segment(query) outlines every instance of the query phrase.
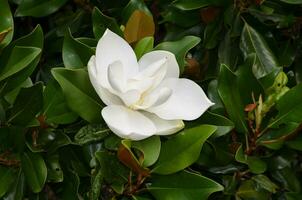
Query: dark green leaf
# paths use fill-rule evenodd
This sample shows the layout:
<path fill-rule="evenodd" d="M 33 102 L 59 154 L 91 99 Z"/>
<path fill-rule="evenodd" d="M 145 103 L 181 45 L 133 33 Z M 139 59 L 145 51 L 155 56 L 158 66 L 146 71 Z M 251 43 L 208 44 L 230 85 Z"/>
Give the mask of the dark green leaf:
<path fill-rule="evenodd" d="M 23 16 L 27 16 L 40 17 L 46 16 L 55 12 L 67 2 L 69 0 L 23 0 L 19 5 L 16 11 L 15 15 L 19 17 Z"/>
<path fill-rule="evenodd" d="M 87 64 L 91 56 L 95 54 L 94 50 L 88 46 L 80 42 L 73 38 L 70 31 L 68 31 L 65 36 L 64 38 L 62 54 L 63 57 L 63 61 L 66 68 L 81 68 L 87 66 Z"/>
<path fill-rule="evenodd" d="M 22 155 L 21 160 L 21 164 L 23 171 L 25 175 L 26 181 L 32 191 L 36 193 L 41 191 L 46 181 L 47 173 L 47 168 L 43 159 L 41 155 L 36 153 L 26 152 Z"/>
<path fill-rule="evenodd" d="M 0 17 L 1 21 L 0 26 L 0 50 L 6 46 L 10 43 L 13 37 L 13 32 L 14 26 L 13 19 L 8 2 L 8 0 L 4 0 L 0 1 Z"/>
<path fill-rule="evenodd" d="M 25 181 L 24 174 L 21 169 L 20 169 L 18 174 L 13 185 L 3 198 L 3 200 L 22 200 L 23 198 L 25 186 Z"/>
<path fill-rule="evenodd" d="M 75 142 L 82 145 L 85 144 L 93 142 L 97 142 L 105 138 L 110 133 L 110 129 L 106 126 L 104 124 L 100 124 L 92 125 L 91 124 L 83 127 L 79 130 L 75 136 Z"/>
<path fill-rule="evenodd" d="M 210 179 L 200 175 L 184 171 L 182 172 L 170 175 L 161 176 L 157 175 L 152 176 L 152 184 L 148 188 L 152 195 L 158 200 L 171 200 L 169 199 L 178 200 L 189 200 L 193 199 L 206 200 L 210 194 L 223 190 L 223 187 L 219 184 Z"/>
<path fill-rule="evenodd" d="M 14 180 L 15 173 L 13 169 L 13 168 L 6 167 L 0 166 L 0 197 L 4 196 L 5 194 L 9 189 L 11 187 Z"/>
<path fill-rule="evenodd" d="M 51 71 L 53 75 L 60 85 L 63 90 L 67 103 L 70 109 L 89 122 L 94 123 L 100 122 L 101 118 L 101 112 L 102 106 L 99 102 L 99 98 L 96 93 L 90 82 L 87 71 L 84 69 L 79 69 L 73 70 L 61 68 L 56 68 Z"/>
<path fill-rule="evenodd" d="M 166 50 L 171 52 L 175 54 L 176 58 L 180 68 L 180 71 L 183 72 L 185 65 L 185 57 L 189 50 L 190 50 L 194 47 L 200 42 L 200 38 L 199 38 L 195 36 L 186 36 L 181 39 L 182 40 L 174 41 L 164 42 L 157 45 L 154 49 L 155 50 Z"/>
<path fill-rule="evenodd" d="M 123 34 L 119 26 L 114 18 L 105 15 L 96 7 L 95 7 L 92 13 L 93 30 L 95 38 L 98 39 L 100 39 L 107 28 L 121 36 L 123 35 Z"/>
<path fill-rule="evenodd" d="M 239 88 L 236 82 L 237 77 L 236 76 L 226 65 L 221 65 L 220 69 L 220 73 L 218 83 L 218 92 L 225 106 L 225 108 L 228 114 L 230 119 L 234 122 L 236 130 L 242 133 L 247 133 L 248 131 L 245 119 L 244 108 L 244 106 L 240 97 L 240 93 Z"/>
<path fill-rule="evenodd" d="M 137 59 L 140 59 L 143 55 L 147 53 L 153 49 L 154 42 L 154 38 L 152 37 L 146 37 L 142 39 L 135 45 L 134 51 L 136 55 Z"/>
<path fill-rule="evenodd" d="M 272 73 L 277 73 L 280 69 L 278 62 L 275 56 L 262 36 L 252 27 L 248 24 L 246 22 L 242 32 L 240 46 L 245 58 L 246 58 L 250 55 L 248 54 L 255 54 L 256 56 L 256 63 L 253 67 L 253 72 L 257 79 L 263 78 L 264 77 Z"/>
<path fill-rule="evenodd" d="M 152 170 L 154 173 L 161 174 L 171 174 L 184 169 L 194 163 L 198 159 L 203 143 L 215 132 L 216 128 L 215 126 L 207 125 L 201 125 L 196 127 L 185 130 L 181 132 L 167 141 L 162 143 L 162 147 L 160 153 L 159 158 Z"/>
<path fill-rule="evenodd" d="M 35 117 L 38 112 L 42 109 L 43 101 L 42 91 L 43 87 L 41 83 L 39 83 L 29 88 L 22 88 L 19 93 L 11 110 L 10 115 L 8 121 L 9 122 L 13 124 L 21 125 L 25 126 L 29 124 Z"/>

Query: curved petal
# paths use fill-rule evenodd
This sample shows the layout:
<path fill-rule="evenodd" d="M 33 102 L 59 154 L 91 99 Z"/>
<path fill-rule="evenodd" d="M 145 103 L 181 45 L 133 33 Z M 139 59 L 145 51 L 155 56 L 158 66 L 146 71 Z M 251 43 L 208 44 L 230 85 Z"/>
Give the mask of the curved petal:
<path fill-rule="evenodd" d="M 159 87 L 167 87 L 172 89 L 172 94 L 166 102 L 158 106 L 148 108 L 147 111 L 154 113 L 163 119 L 170 120 L 180 119 L 187 120 L 192 120 L 196 119 L 202 115 L 209 107 L 213 105 L 213 104 L 207 97 L 203 91 L 201 87 L 194 82 L 188 79 L 184 79 L 168 78 L 170 79 L 165 79 Z"/>
<path fill-rule="evenodd" d="M 127 79 L 133 76 L 138 73 L 138 65 L 136 57 L 134 52 L 128 43 L 122 38 L 108 29 L 107 29 L 102 37 L 99 41 L 97 45 L 96 51 L 97 77 L 103 87 L 110 88 L 107 77 L 108 72 L 108 66 L 116 61 L 120 61 L 124 68 L 124 72 Z"/>
<path fill-rule="evenodd" d="M 156 115 L 151 113 L 144 112 L 142 113 L 152 121 L 156 128 L 156 135 L 168 135 L 173 134 L 183 129 L 185 125 L 184 124 L 182 120 L 165 120 L 160 118 Z"/>
<path fill-rule="evenodd" d="M 133 140 L 141 140 L 151 136 L 155 134 L 156 132 L 156 128 L 152 122 L 152 121 L 142 114 L 140 112 L 129 109 L 123 106 L 113 105 L 112 105 L 105 107 L 102 111 L 102 115 L 109 128 L 117 135 L 120 137 Z"/>
<path fill-rule="evenodd" d="M 138 63 L 139 63 L 139 71 L 143 71 L 155 62 L 164 58 L 168 59 L 167 60 L 167 69 L 166 78 L 178 78 L 179 76 L 179 68 L 175 55 L 170 52 L 162 50 L 155 50 L 157 51 L 152 51 L 142 56 Z"/>
<path fill-rule="evenodd" d="M 126 82 L 123 65 L 122 64 L 120 61 L 116 61 L 109 65 L 108 70 L 108 81 L 111 87 L 117 92 L 124 92 L 126 84 Z"/>
<path fill-rule="evenodd" d="M 107 105 L 115 104 L 118 105 L 123 105 L 123 103 L 121 99 L 117 96 L 113 94 L 108 90 L 107 89 L 102 87 L 98 79 L 97 80 L 96 71 L 95 56 L 92 56 L 89 61 L 88 64 L 87 69 L 88 67 L 88 72 L 90 80 L 95 90 L 103 102 Z"/>

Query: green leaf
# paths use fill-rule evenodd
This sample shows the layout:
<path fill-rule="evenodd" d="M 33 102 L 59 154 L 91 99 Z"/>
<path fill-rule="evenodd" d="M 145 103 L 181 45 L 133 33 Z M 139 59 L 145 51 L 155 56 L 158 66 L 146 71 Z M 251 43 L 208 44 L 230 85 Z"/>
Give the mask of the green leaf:
<path fill-rule="evenodd" d="M 51 14 L 55 12 L 65 4 L 68 0 L 23 0 L 19 5 L 17 9 L 15 14 L 17 17 L 28 16 L 39 17 L 43 17 Z"/>
<path fill-rule="evenodd" d="M 0 166 L 0 197 L 4 196 L 7 191 L 8 191 L 12 184 L 14 180 L 15 173 L 13 169 L 14 168 L 11 168 Z"/>
<path fill-rule="evenodd" d="M 13 32 L 14 26 L 13 19 L 8 2 L 8 0 L 1 0 L 0 3 L 0 17 L 1 21 L 0 26 L 0 50 L 8 45 L 11 41 L 13 37 Z"/>
<path fill-rule="evenodd" d="M 139 40 L 135 46 L 134 51 L 136 55 L 137 59 L 139 59 L 145 54 L 149 52 L 153 49 L 154 42 L 154 38 L 152 37 L 146 37 L 144 38 L 140 40 Z"/>
<path fill-rule="evenodd" d="M 226 65 L 222 64 L 220 68 L 220 72 L 218 82 L 218 92 L 224 104 L 229 117 L 234 123 L 237 131 L 243 133 L 248 133 L 248 129 L 246 124 L 244 110 L 244 106 L 240 97 L 240 92 L 238 86 L 236 82 L 237 77 L 236 76 Z"/>
<path fill-rule="evenodd" d="M 164 50 L 172 52 L 175 55 L 180 68 L 181 73 L 182 72 L 184 71 L 185 63 L 185 57 L 189 50 L 190 50 L 194 47 L 201 41 L 199 37 L 193 36 L 186 36 L 181 39 L 182 40 L 174 41 L 164 42 L 157 45 L 154 49 L 155 50 Z"/>
<path fill-rule="evenodd" d="M 73 112 L 69 109 L 65 101 L 63 93 L 60 87 L 57 82 L 53 81 L 52 81 L 48 83 L 43 92 L 44 105 L 43 106 L 43 114 L 45 117 L 47 122 L 49 123 L 62 124 L 66 124 L 74 122 L 77 118 L 78 116 Z"/>
<path fill-rule="evenodd" d="M 276 73 L 281 69 L 275 56 L 262 36 L 253 28 L 249 25 L 250 24 L 245 23 L 242 33 L 241 38 L 240 47 L 243 53 L 245 58 L 247 58 L 250 54 L 254 53 L 256 56 L 256 63 L 253 67 L 253 72 L 257 79 L 263 78 L 263 77 L 267 76 L 272 73 Z"/>
<path fill-rule="evenodd" d="M 41 83 L 38 83 L 29 88 L 22 88 L 20 91 L 10 112 L 10 116 L 9 117 L 8 122 L 14 124 L 26 126 L 27 125 L 34 119 L 36 115 L 42 108 L 43 102 L 42 91 L 43 87 Z"/>
<path fill-rule="evenodd" d="M 58 182 L 62 182 L 63 180 L 63 172 L 60 165 L 59 160 L 59 156 L 58 154 L 54 154 L 49 156 L 48 156 L 46 160 L 47 172 L 47 180 L 51 182 L 57 183 Z"/>
<path fill-rule="evenodd" d="M 240 197 L 244 199 L 266 200 L 269 199 L 269 193 L 262 189 L 257 188 L 255 182 L 251 180 L 246 180 L 248 181 L 244 181 L 240 186 L 237 192 L 236 193 L 237 198 Z"/>
<path fill-rule="evenodd" d="M 25 181 L 24 174 L 20 168 L 18 175 L 15 180 L 12 187 L 11 187 L 3 198 L 3 200 L 22 200 L 23 198 L 25 187 Z M 7 182 L 6 183 L 7 185 Z"/>
<path fill-rule="evenodd" d="M 131 147 L 136 149 L 142 152 L 143 155 L 142 164 L 143 167 L 147 167 L 152 165 L 156 162 L 159 157 L 161 148 L 161 144 L 160 137 L 158 136 L 153 136 L 144 140 L 138 141 L 133 141 L 131 145 Z"/>
<path fill-rule="evenodd" d="M 119 162 L 116 155 L 104 151 L 100 151 L 95 153 L 95 156 L 99 163 L 100 163 L 101 169 L 100 169 L 103 176 L 107 183 L 111 185 L 116 192 L 120 193 L 124 190 L 120 190 L 117 188 L 123 188 L 125 183 L 127 182 L 128 171 L 126 167 Z"/>
<path fill-rule="evenodd" d="M 42 29 L 40 25 L 37 25 L 32 32 L 27 35 L 20 38 L 10 43 L 3 51 L 0 56 L 1 63 L 7 63 L 9 58 L 12 53 L 12 52 L 16 46 L 20 46 L 38 48 L 42 50 L 43 46 L 44 38 Z M 0 88 L 2 88 L 2 94 L 4 94 L 11 91 L 17 87 L 18 87 L 31 75 L 38 63 L 41 56 L 37 56 L 27 67 L 20 71 L 14 74 L 0 83 Z"/>
<path fill-rule="evenodd" d="M 64 38 L 62 54 L 63 58 L 63 61 L 66 68 L 81 68 L 85 66 L 87 66 L 87 64 L 92 55 L 96 54 L 95 53 L 93 49 L 77 40 L 72 37 L 70 30 L 66 33 L 66 34 Z"/>
<path fill-rule="evenodd" d="M 302 0 L 280 0 L 280 1 L 290 4 L 302 4 Z"/>
<path fill-rule="evenodd" d="M 0 72 L 0 81 L 1 81 L 16 73 L 20 71 L 26 67 L 31 63 L 33 62 L 35 58 L 37 58 L 40 53 L 41 53 L 41 49 L 34 47 L 23 47 L 15 46 L 11 53 L 11 54 L 7 63 L 3 67 L 1 71 Z"/>
<path fill-rule="evenodd" d="M 123 34 L 119 26 L 116 21 L 116 19 L 105 15 L 96 7 L 95 7 L 92 13 L 93 32 L 96 39 L 100 39 L 107 28 L 119 35 L 122 36 L 123 36 Z"/>
<path fill-rule="evenodd" d="M 259 175 L 253 176 L 252 179 L 254 181 L 262 188 L 272 193 L 276 193 L 276 191 L 278 188 L 278 186 L 270 180 L 267 176 L 260 174 Z"/>
<path fill-rule="evenodd" d="M 79 130 L 75 136 L 75 142 L 82 145 L 85 144 L 87 144 L 93 142 L 97 142 L 105 138 L 111 132 L 109 128 L 103 124 L 99 124 L 93 125 L 90 124 L 83 127 Z"/>
<path fill-rule="evenodd" d="M 184 171 L 182 172 L 170 175 L 161 176 L 157 175 L 152 175 L 152 183 L 148 188 L 152 195 L 158 200 L 189 200 L 193 199 L 206 200 L 210 194 L 223 190 L 223 186 L 217 183 L 212 180 L 200 175 Z"/>
<path fill-rule="evenodd" d="M 293 133 L 299 126 L 299 124 L 297 123 L 288 123 L 281 126 L 276 129 L 273 129 L 269 130 L 258 139 L 257 142 L 258 144 L 266 147 L 272 149 L 277 150 L 281 148 L 284 142 L 285 139 L 286 141 L 286 137 Z"/>
<path fill-rule="evenodd" d="M 218 6 L 224 3 L 224 1 L 222 0 L 177 0 L 173 2 L 173 5 L 182 10 L 191 10 L 198 9 L 203 7 L 212 6 Z"/>
<path fill-rule="evenodd" d="M 44 186 L 47 176 L 47 169 L 44 161 L 41 155 L 36 153 L 26 152 L 25 151 L 21 158 L 21 164 L 27 183 L 33 192 L 36 193 L 40 192 Z"/>
<path fill-rule="evenodd" d="M 202 147 L 204 142 L 216 131 L 216 127 L 209 125 L 200 125 L 200 126 L 188 129 L 181 132 L 175 136 L 165 142 L 163 142 L 158 161 L 155 164 L 152 171 L 158 174 L 171 174 L 180 171 L 194 163 L 198 158 Z"/>
<path fill-rule="evenodd" d="M 91 123 L 96 123 L 100 122 L 101 118 L 101 112 L 102 106 L 99 102 L 99 98 L 96 93 L 90 82 L 87 71 L 84 69 L 73 69 L 75 70 L 60 68 L 55 68 L 51 71 L 53 75 L 60 85 L 62 89 L 68 105 L 72 111 L 76 113 L 84 119 Z"/>
<path fill-rule="evenodd" d="M 149 10 L 144 1 L 140 0 L 130 0 L 127 5 L 126 5 L 122 11 L 121 15 L 122 17 L 122 24 L 126 24 L 126 23 L 134 11 L 137 10 L 143 11 L 144 13 L 150 16 L 152 16 L 152 14 Z"/>
<path fill-rule="evenodd" d="M 60 199 L 78 199 L 78 192 L 80 183 L 80 179 L 79 176 L 73 171 L 68 170 L 64 171 L 64 181 L 62 185 L 62 195 Z"/>
<path fill-rule="evenodd" d="M 220 115 L 207 111 L 197 120 L 196 119 L 196 123 L 202 124 L 206 124 L 213 125 L 217 127 L 217 129 L 214 134 L 213 137 L 219 137 L 224 135 L 230 132 L 234 127 L 234 123 L 227 118 L 221 115 Z"/>
<path fill-rule="evenodd" d="M 101 192 L 100 188 L 102 187 L 103 179 L 103 175 L 101 170 L 97 170 L 99 171 L 96 171 L 94 175 L 92 177 L 92 181 L 90 194 L 91 200 L 98 200 Z"/>
<path fill-rule="evenodd" d="M 276 107 L 278 111 L 278 115 L 271 121 L 267 127 L 267 128 L 276 127 L 283 123 L 287 123 L 291 122 L 300 123 L 302 122 L 302 84 L 299 84 L 292 88 L 279 99 L 276 103 Z"/>
<path fill-rule="evenodd" d="M 291 148 L 299 151 L 302 151 L 302 136 L 301 134 L 293 140 L 286 141 L 286 145 Z"/>
<path fill-rule="evenodd" d="M 248 166 L 252 173 L 259 174 L 260 174 L 266 171 L 267 167 L 266 163 L 263 161 L 259 159 L 261 158 L 251 156 L 247 156 L 244 152 L 241 145 L 237 150 L 235 157 L 236 161 L 237 161 L 244 164 L 248 165 Z"/>

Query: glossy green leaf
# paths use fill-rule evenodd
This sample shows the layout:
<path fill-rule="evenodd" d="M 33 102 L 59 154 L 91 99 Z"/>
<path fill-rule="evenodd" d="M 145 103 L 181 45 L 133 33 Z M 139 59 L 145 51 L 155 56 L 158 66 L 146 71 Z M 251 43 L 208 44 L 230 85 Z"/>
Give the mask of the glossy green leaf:
<path fill-rule="evenodd" d="M 147 167 L 152 165 L 156 162 L 159 157 L 161 148 L 161 144 L 160 137 L 158 136 L 153 136 L 144 140 L 132 142 L 131 147 L 138 150 L 142 152 L 142 166 Z"/>
<path fill-rule="evenodd" d="M 259 175 L 253 176 L 252 179 L 254 181 L 262 188 L 272 193 L 276 193 L 276 192 L 278 188 L 278 186 L 270 180 L 267 176 L 260 174 Z"/>
<path fill-rule="evenodd" d="M 96 39 L 100 39 L 107 28 L 121 36 L 123 35 L 123 34 L 119 26 L 114 18 L 105 15 L 96 7 L 95 7 L 92 13 L 93 32 Z"/>
<path fill-rule="evenodd" d="M 21 158 L 21 164 L 26 180 L 27 184 L 28 184 L 32 191 L 36 193 L 41 191 L 46 181 L 47 175 L 47 168 L 43 159 L 41 155 L 36 153 L 26 152 L 25 151 Z"/>
<path fill-rule="evenodd" d="M 225 106 L 225 108 L 227 112 L 230 119 L 234 122 L 236 130 L 242 133 L 246 133 L 248 132 L 247 125 L 245 119 L 244 106 L 241 99 L 240 94 L 239 88 L 236 82 L 237 77 L 236 76 L 226 65 L 221 65 L 220 68 L 220 72 L 218 82 L 218 92 Z"/>
<path fill-rule="evenodd" d="M 258 174 L 260 174 L 266 171 L 267 167 L 266 163 L 260 159 L 261 158 L 246 155 L 243 151 L 243 150 L 241 145 L 237 150 L 235 156 L 236 161 L 243 163 L 248 165 L 251 172 Z"/>
<path fill-rule="evenodd" d="M 16 46 L 23 46 L 29 48 L 29 47 L 38 48 L 41 50 L 43 49 L 44 38 L 43 33 L 41 26 L 37 25 L 32 32 L 12 42 L 4 49 L 0 55 L 1 64 L 2 63 L 7 63 L 9 58 L 12 53 L 12 52 Z M 1 82 L 0 83 L 0 88 L 2 88 L 2 93 L 4 94 L 11 91 L 17 87 L 18 87 L 32 74 L 38 63 L 41 56 L 37 56 L 27 67 L 20 71 L 14 74 L 5 80 Z M 1 94 L 1 89 L 0 92 Z"/>
<path fill-rule="evenodd" d="M 183 72 L 185 65 L 185 57 L 189 50 L 190 50 L 194 47 L 200 42 L 200 38 L 195 36 L 186 36 L 181 39 L 182 40 L 174 41 L 164 42 L 157 45 L 154 49 L 155 50 L 166 50 L 171 52 L 175 55 L 180 68 L 180 71 Z"/>
<path fill-rule="evenodd" d="M 80 183 L 80 179 L 78 175 L 74 172 L 69 170 L 66 170 L 64 176 L 65 178 L 62 187 L 62 194 L 61 199 L 78 199 L 78 192 Z"/>
<path fill-rule="evenodd" d="M 234 123 L 227 118 L 223 116 L 207 111 L 207 112 L 202 115 L 196 122 L 197 123 L 202 124 L 206 124 L 213 125 L 217 127 L 217 129 L 214 134 L 213 137 L 219 137 L 224 135 L 230 132 L 234 127 Z"/>
<path fill-rule="evenodd" d="M 90 82 L 87 71 L 84 69 L 75 69 L 75 70 L 60 68 L 56 68 L 51 71 L 53 75 L 60 85 L 62 89 L 68 105 L 70 109 L 89 122 L 94 123 L 100 122 L 101 118 L 101 112 L 102 106 L 99 102 L 100 100 Z"/>
<path fill-rule="evenodd" d="M 0 197 L 4 196 L 5 194 L 9 189 L 11 187 L 14 180 L 15 173 L 13 169 L 8 167 L 0 166 Z"/>
<path fill-rule="evenodd" d="M 60 165 L 59 160 L 59 155 L 55 154 L 48 156 L 46 160 L 45 160 L 47 168 L 47 180 L 55 183 L 64 181 L 63 180 L 63 172 Z"/>
<path fill-rule="evenodd" d="M 291 89 L 276 102 L 276 106 L 278 111 L 278 115 L 271 121 L 267 127 L 268 128 L 272 127 L 276 127 L 281 124 L 283 123 L 287 123 L 292 122 L 301 123 L 302 121 L 302 84 L 299 84 Z"/>
<path fill-rule="evenodd" d="M 23 47 L 15 46 L 11 53 L 11 54 L 8 61 L 1 71 L 0 72 L 0 81 L 1 81 L 16 73 L 20 71 L 26 67 L 31 63 L 33 62 L 36 57 L 41 53 L 41 49 L 34 47 Z"/>
<path fill-rule="evenodd" d="M 0 17 L 1 21 L 0 26 L 0 49 L 1 49 L 8 45 L 11 41 L 13 37 L 14 27 L 13 18 L 11 13 L 9 3 L 8 5 L 8 0 L 4 0 L 0 1 Z"/>
<path fill-rule="evenodd" d="M 185 10 L 191 10 L 198 9 L 203 7 L 212 6 L 217 6 L 222 4 L 225 2 L 222 0 L 177 0 L 173 2 L 173 5 L 180 9 Z"/>
<path fill-rule="evenodd" d="M 224 187 L 210 179 L 200 175 L 189 172 L 184 171 L 175 174 L 162 176 L 156 175 L 152 176 L 152 183 L 148 188 L 152 195 L 158 200 L 171 200 L 169 199 L 178 200 L 189 200 L 193 199 L 206 200 L 210 194 L 223 190 Z"/>
<path fill-rule="evenodd" d="M 145 54 L 149 52 L 153 49 L 154 42 L 154 38 L 152 37 L 146 37 L 137 42 L 137 44 L 135 46 L 134 51 L 136 55 L 137 59 L 139 59 Z"/>
<path fill-rule="evenodd" d="M 269 199 L 269 193 L 262 189 L 262 190 L 258 188 L 257 187 L 254 181 L 250 180 L 247 180 L 242 183 L 238 189 L 238 190 L 236 193 L 237 198 L 240 197 L 244 199 L 252 199 L 265 200 Z"/>
<path fill-rule="evenodd" d="M 250 54 L 254 53 L 256 56 L 256 63 L 253 67 L 253 72 L 255 76 L 259 79 L 264 77 L 272 73 L 275 73 L 280 70 L 280 68 L 277 60 L 275 56 L 262 36 L 252 27 L 248 24 L 246 22 L 242 32 L 240 46 L 245 58 L 247 58 Z"/>
<path fill-rule="evenodd" d="M 82 145 L 85 144 L 93 142 L 97 142 L 105 138 L 111 132 L 109 128 L 103 124 L 98 124 L 92 125 L 90 124 L 83 127 L 79 130 L 75 136 L 75 142 Z"/>
<path fill-rule="evenodd" d="M 216 130 L 216 126 L 206 125 L 201 125 L 196 127 L 185 130 L 181 132 L 175 136 L 165 142 L 163 142 L 158 161 L 155 164 L 152 170 L 154 173 L 161 174 L 171 174 L 180 171 L 194 163 L 198 158 L 203 144 Z"/>
<path fill-rule="evenodd" d="M 46 16 L 55 12 L 65 4 L 68 0 L 23 0 L 19 5 L 16 11 L 15 15 L 19 17 L 24 16 L 42 17 Z"/>
<path fill-rule="evenodd" d="M 302 151 L 302 137 L 300 134 L 299 136 L 295 138 L 292 140 L 286 141 L 286 145 L 291 148 L 299 151 Z"/>
<path fill-rule="evenodd" d="M 302 0 L 280 0 L 280 1 L 290 4 L 302 4 Z"/>
<path fill-rule="evenodd" d="M 25 182 L 24 173 L 20 169 L 19 172 L 14 182 L 12 187 L 11 187 L 3 198 L 3 200 L 22 200 L 23 198 L 25 187 Z"/>
<path fill-rule="evenodd" d="M 95 54 L 94 50 L 88 46 L 80 42 L 73 38 L 70 31 L 67 32 L 64 38 L 62 53 L 63 59 L 64 64 L 66 68 L 81 68 L 87 66 L 88 62 L 91 57 L 91 56 Z"/>
<path fill-rule="evenodd" d="M 43 115 L 45 116 L 46 120 L 48 123 L 61 124 L 66 124 L 74 122 L 77 118 L 78 116 L 68 108 L 67 104 L 66 104 L 64 96 L 62 91 L 60 87 L 57 82 L 53 81 L 52 81 L 48 83 L 43 92 Z"/>
<path fill-rule="evenodd" d="M 116 155 L 103 151 L 99 151 L 101 152 L 96 152 L 95 155 L 96 158 L 100 164 L 101 168 L 101 172 L 103 176 L 107 183 L 111 184 L 114 190 L 119 193 L 122 192 L 117 188 L 123 188 L 125 183 L 127 182 L 128 171 L 127 170 L 125 166 L 117 159 Z"/>
<path fill-rule="evenodd" d="M 42 83 L 38 83 L 29 88 L 22 88 L 19 93 L 11 110 L 10 115 L 8 119 L 8 122 L 14 124 L 26 126 L 27 125 L 34 119 L 36 115 L 42 108 L 43 103 L 42 88 Z"/>

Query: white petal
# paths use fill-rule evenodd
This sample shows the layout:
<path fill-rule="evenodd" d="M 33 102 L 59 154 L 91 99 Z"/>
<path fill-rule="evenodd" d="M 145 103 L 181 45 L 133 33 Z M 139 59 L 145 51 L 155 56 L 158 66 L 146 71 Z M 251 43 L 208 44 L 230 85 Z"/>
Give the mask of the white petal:
<path fill-rule="evenodd" d="M 188 79 L 168 78 L 170 79 L 165 79 L 159 87 L 167 87 L 173 90 L 172 94 L 168 100 L 164 103 L 159 106 L 153 107 L 148 108 L 147 111 L 154 113 L 163 119 L 170 120 L 180 119 L 187 120 L 192 120 L 196 119 L 202 115 L 209 107 L 213 105 L 213 104 L 207 97 L 203 91 L 201 87 L 194 82 Z"/>
<path fill-rule="evenodd" d="M 152 92 L 145 97 L 143 103 L 142 101 L 142 105 L 137 105 L 136 108 L 138 109 L 142 109 L 144 110 L 150 107 L 153 107 L 158 106 L 164 103 L 169 99 L 172 94 L 172 89 L 165 87 L 163 87 L 158 90 L 156 90 Z"/>
<path fill-rule="evenodd" d="M 116 61 L 109 65 L 108 70 L 108 80 L 112 89 L 113 89 L 118 92 L 123 92 L 126 85 L 126 78 L 124 72 L 123 66 L 121 62 L 120 61 Z"/>
<path fill-rule="evenodd" d="M 175 57 L 175 55 L 170 52 L 162 50 L 157 50 L 148 53 L 141 57 L 141 58 L 139 61 L 139 71 L 142 71 L 149 67 L 151 64 L 155 62 L 164 58 L 168 59 L 167 60 L 167 69 L 166 78 L 178 78 L 179 76 L 179 67 Z"/>
<path fill-rule="evenodd" d="M 160 118 L 154 114 L 145 112 L 142 113 L 152 121 L 156 128 L 156 135 L 168 135 L 173 134 L 183 129 L 185 125 L 184 124 L 182 120 L 165 120 Z"/>
<path fill-rule="evenodd" d="M 116 104 L 118 105 L 122 105 L 123 103 L 121 99 L 117 96 L 113 94 L 108 90 L 102 87 L 98 79 L 97 78 L 96 73 L 95 56 L 92 56 L 89 61 L 88 64 L 88 72 L 90 80 L 95 90 L 99 96 L 106 105 Z"/>
<path fill-rule="evenodd" d="M 109 85 L 107 77 L 108 72 L 107 71 L 109 65 L 116 61 L 120 61 L 124 68 L 124 73 L 127 79 L 133 76 L 138 73 L 138 65 L 137 60 L 135 54 L 133 50 L 127 42 L 122 38 L 108 29 L 107 29 L 102 37 L 99 41 L 97 45 L 96 52 L 97 76 L 99 81 L 100 81 L 102 86 L 109 89 Z"/>
<path fill-rule="evenodd" d="M 155 134 L 156 132 L 156 128 L 150 119 L 149 119 L 142 114 L 140 112 L 129 109 L 123 106 L 111 105 L 106 107 L 102 110 L 102 115 L 109 128 L 117 135 L 120 137 L 127 139 L 136 140 L 141 140 L 151 136 Z"/>
<path fill-rule="evenodd" d="M 127 106 L 130 106 L 136 103 L 140 100 L 141 96 L 141 93 L 137 90 L 130 90 L 124 93 L 122 93 L 119 95 L 120 97 Z"/>

